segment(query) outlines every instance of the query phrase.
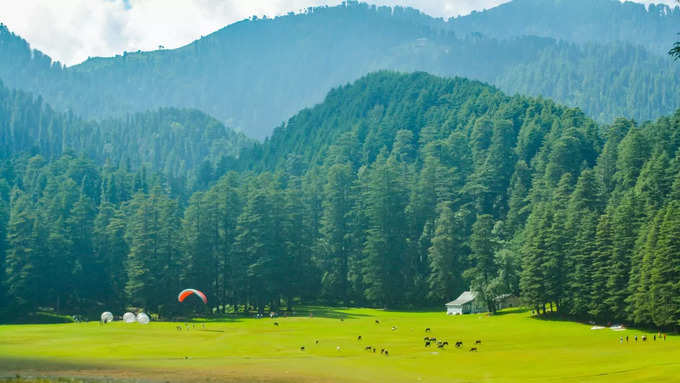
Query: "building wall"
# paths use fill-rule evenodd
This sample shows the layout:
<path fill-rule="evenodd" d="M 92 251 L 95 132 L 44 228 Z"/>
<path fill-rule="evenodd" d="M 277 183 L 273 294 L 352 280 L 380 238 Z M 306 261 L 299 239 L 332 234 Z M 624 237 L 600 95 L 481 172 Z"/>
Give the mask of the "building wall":
<path fill-rule="evenodd" d="M 454 306 L 452 307 L 447 307 L 447 315 L 461 315 L 462 313 L 462 308 L 459 306 Z"/>

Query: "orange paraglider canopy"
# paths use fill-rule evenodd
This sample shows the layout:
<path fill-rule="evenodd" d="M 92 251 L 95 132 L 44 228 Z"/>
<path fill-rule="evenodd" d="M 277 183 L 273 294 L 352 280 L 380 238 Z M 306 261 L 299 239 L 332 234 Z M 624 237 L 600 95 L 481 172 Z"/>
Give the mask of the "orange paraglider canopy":
<path fill-rule="evenodd" d="M 204 293 L 198 290 L 194 289 L 185 289 L 180 292 L 178 296 L 178 300 L 179 302 L 183 302 L 185 298 L 193 294 L 197 295 L 203 302 L 205 304 L 207 304 L 207 298 Z"/>

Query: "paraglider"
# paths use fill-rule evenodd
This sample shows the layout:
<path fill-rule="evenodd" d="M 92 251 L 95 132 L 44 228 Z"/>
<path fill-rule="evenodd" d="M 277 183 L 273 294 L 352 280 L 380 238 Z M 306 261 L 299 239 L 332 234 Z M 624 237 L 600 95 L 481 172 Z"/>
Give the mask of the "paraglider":
<path fill-rule="evenodd" d="M 130 312 L 126 312 L 123 316 L 123 319 L 125 323 L 132 323 L 136 322 L 136 315 Z"/>
<path fill-rule="evenodd" d="M 141 324 L 148 324 L 150 321 L 150 319 L 148 315 L 142 312 L 143 313 L 139 313 L 136 317 L 136 321 Z"/>
<path fill-rule="evenodd" d="M 180 292 L 178 296 L 178 300 L 179 302 L 183 302 L 185 298 L 193 294 L 197 295 L 203 302 L 205 304 L 207 304 L 207 298 L 204 293 L 198 290 L 194 289 L 185 289 Z"/>
<path fill-rule="evenodd" d="M 114 319 L 114 317 L 112 313 L 107 311 L 102 313 L 100 319 L 101 317 L 101 322 L 105 324 L 108 323 L 112 322 Z"/>

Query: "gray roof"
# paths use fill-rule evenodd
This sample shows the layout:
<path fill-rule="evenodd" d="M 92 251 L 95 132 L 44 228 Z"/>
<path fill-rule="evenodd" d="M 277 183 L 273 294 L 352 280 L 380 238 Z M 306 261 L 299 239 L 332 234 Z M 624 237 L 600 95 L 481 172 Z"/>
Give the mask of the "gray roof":
<path fill-rule="evenodd" d="M 469 291 L 465 291 L 455 300 L 450 302 L 446 304 L 446 306 L 453 305 L 462 305 L 469 302 L 473 301 L 476 297 L 477 293 Z"/>

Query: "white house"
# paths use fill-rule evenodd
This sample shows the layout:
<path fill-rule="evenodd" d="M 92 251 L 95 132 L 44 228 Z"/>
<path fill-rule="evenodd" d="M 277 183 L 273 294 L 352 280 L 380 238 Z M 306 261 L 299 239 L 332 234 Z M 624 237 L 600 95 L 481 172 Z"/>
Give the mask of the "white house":
<path fill-rule="evenodd" d="M 471 313 L 475 313 L 486 312 L 487 310 L 486 306 L 482 300 L 477 298 L 477 293 L 469 291 L 465 291 L 455 300 L 450 302 L 446 304 L 447 310 L 447 315 L 459 315 Z"/>

